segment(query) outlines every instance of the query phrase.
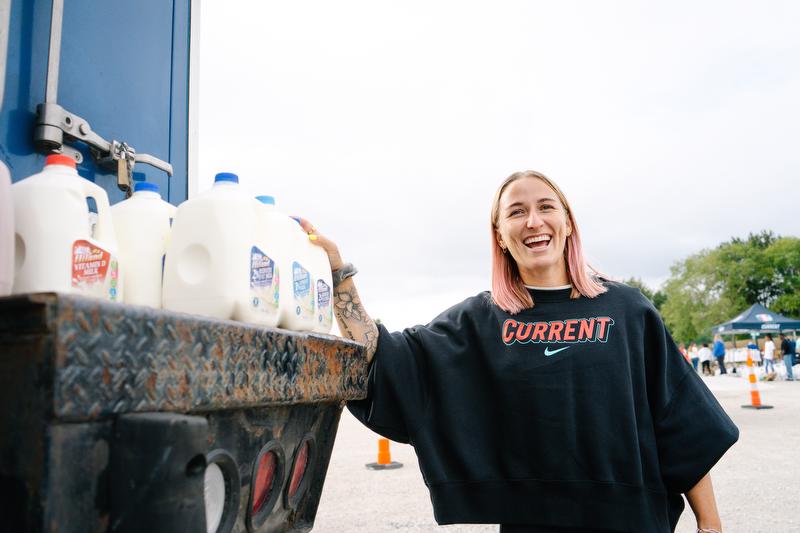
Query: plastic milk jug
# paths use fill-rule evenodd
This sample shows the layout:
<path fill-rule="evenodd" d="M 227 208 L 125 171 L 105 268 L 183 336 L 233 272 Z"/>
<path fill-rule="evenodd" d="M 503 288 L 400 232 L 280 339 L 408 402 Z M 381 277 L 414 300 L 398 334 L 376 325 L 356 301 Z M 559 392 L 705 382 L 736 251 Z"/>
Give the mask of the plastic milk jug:
<path fill-rule="evenodd" d="M 122 302 L 121 267 L 118 259 L 116 238 L 107 195 L 101 187 L 79 176 L 73 158 L 62 155 L 49 155 L 43 171 L 20 181 L 12 185 L 15 231 L 15 270 L 13 291 L 17 293 L 55 291 L 76 293 Z M 93 198 L 97 207 L 97 222 L 93 234 L 90 226 L 87 198 Z"/>
<path fill-rule="evenodd" d="M 176 209 L 173 205 L 161 199 L 158 185 L 146 182 L 135 183 L 133 196 L 110 207 L 119 243 L 119 253 L 121 261 L 125 268 L 124 290 L 126 303 L 160 308 L 162 299 L 162 283 L 164 258 L 170 233 L 170 228 Z"/>
<path fill-rule="evenodd" d="M 269 326 L 275 326 L 282 322 L 286 322 L 288 314 L 295 311 L 288 296 L 291 292 L 291 281 L 289 275 L 291 271 L 291 263 L 287 260 L 291 255 L 292 245 L 289 232 L 293 229 L 294 222 L 275 208 L 275 199 L 271 196 L 259 196 L 255 198 L 260 202 L 258 218 L 256 245 L 251 256 L 251 276 L 250 287 L 254 301 L 258 301 L 263 312 L 268 312 L 274 315 L 274 320 Z"/>
<path fill-rule="evenodd" d="M 315 326 L 316 287 L 314 274 L 311 270 L 311 260 L 308 237 L 297 222 L 286 215 L 276 211 L 277 215 L 275 226 L 280 228 L 287 242 L 288 250 L 285 260 L 287 275 L 282 275 L 281 296 L 287 309 L 286 313 L 281 316 L 279 326 L 283 328 L 298 331 L 313 331 Z"/>
<path fill-rule="evenodd" d="M 257 196 L 261 204 L 259 227 L 265 247 L 275 252 L 277 288 L 279 293 L 278 306 L 278 325 L 283 328 L 298 331 L 311 331 L 313 327 L 313 288 L 312 277 L 307 267 L 307 262 L 301 255 L 301 243 L 305 235 L 299 225 L 292 219 L 276 208 L 274 198 L 270 196 Z"/>
<path fill-rule="evenodd" d="M 248 245 L 248 281 L 244 298 L 238 298 L 234 311 L 234 319 L 241 321 L 264 325 L 270 327 L 275 327 L 278 323 L 280 307 L 280 273 L 279 256 L 281 256 L 281 242 L 265 229 L 265 207 L 264 203 L 269 197 L 256 197 L 255 208 L 255 224 L 251 229 L 251 240 Z"/>
<path fill-rule="evenodd" d="M 275 317 L 267 313 L 252 312 L 261 302 L 255 302 L 251 294 L 250 285 L 253 257 L 260 249 L 256 243 L 257 221 L 260 203 L 240 188 L 237 175 L 229 173 L 219 173 L 211 190 L 180 205 L 176 212 L 165 260 L 163 292 L 163 305 L 166 309 L 203 315 L 221 319 L 244 319 L 251 322 L 268 325 Z"/>
<path fill-rule="evenodd" d="M 315 286 L 315 323 L 312 331 L 323 333 L 329 333 L 332 326 L 333 314 L 332 310 L 333 300 L 333 292 L 331 267 L 326 253 L 322 248 L 311 243 L 306 236 L 306 245 L 308 248 L 309 264 L 310 270 L 313 275 Z"/>
<path fill-rule="evenodd" d="M 0 161 L 0 296 L 5 296 L 11 293 L 13 280 L 14 266 L 14 229 L 13 206 L 11 191 L 11 184 L 10 175 L 5 164 Z"/>

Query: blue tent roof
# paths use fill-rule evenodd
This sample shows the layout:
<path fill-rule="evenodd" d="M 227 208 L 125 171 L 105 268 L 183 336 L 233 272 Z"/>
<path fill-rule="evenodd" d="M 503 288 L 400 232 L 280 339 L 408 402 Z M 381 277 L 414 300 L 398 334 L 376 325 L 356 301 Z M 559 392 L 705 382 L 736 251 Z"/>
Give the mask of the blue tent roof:
<path fill-rule="evenodd" d="M 717 333 L 752 332 L 757 331 L 769 332 L 773 331 L 790 330 L 800 330 L 800 320 L 787 317 L 774 312 L 762 305 L 758 304 L 754 304 L 748 309 L 729 321 L 713 327 L 712 332 Z"/>

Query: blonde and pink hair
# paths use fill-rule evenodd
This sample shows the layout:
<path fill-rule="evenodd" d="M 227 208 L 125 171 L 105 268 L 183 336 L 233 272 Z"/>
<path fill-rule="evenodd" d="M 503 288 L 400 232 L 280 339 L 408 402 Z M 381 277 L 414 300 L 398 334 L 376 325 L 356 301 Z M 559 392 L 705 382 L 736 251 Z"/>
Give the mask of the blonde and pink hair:
<path fill-rule="evenodd" d="M 515 314 L 534 305 L 533 299 L 524 285 L 517 265 L 510 253 L 504 253 L 496 236 L 500 212 L 500 203 L 503 194 L 508 185 L 520 179 L 527 178 L 539 179 L 554 191 L 565 210 L 572 229 L 571 233 L 566 240 L 564 254 L 568 277 L 572 286 L 571 298 L 585 297 L 593 298 L 607 290 L 597 278 L 601 275 L 587 263 L 583 254 L 579 230 L 571 208 L 563 193 L 556 184 L 544 175 L 535 171 L 522 171 L 513 174 L 504 180 L 497 190 L 492 202 L 490 226 L 492 253 L 492 299 L 500 307 L 511 314 Z"/>

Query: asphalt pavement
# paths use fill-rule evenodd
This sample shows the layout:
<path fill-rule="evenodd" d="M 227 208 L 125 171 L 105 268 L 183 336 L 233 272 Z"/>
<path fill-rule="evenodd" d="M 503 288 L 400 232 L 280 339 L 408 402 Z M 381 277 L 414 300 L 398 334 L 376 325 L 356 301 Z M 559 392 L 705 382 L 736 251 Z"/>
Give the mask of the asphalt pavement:
<path fill-rule="evenodd" d="M 800 532 L 800 464 L 800 382 L 759 382 L 762 402 L 775 408 L 767 410 L 744 409 L 740 406 L 750 403 L 749 384 L 745 378 L 733 376 L 716 376 L 703 378 L 740 430 L 740 439 L 712 470 L 712 478 L 725 533 L 755 533 Z M 464 525 L 438 526 L 434 519 L 428 491 L 424 485 L 412 447 L 391 442 L 392 460 L 403 463 L 403 468 L 381 471 L 368 470 L 364 465 L 376 461 L 378 436 L 364 427 L 345 410 L 342 417 L 313 532 L 318 533 L 402 532 L 449 533 L 497 533 L 497 525 Z M 695 533 L 695 520 L 687 506 L 676 529 L 676 533 Z"/>

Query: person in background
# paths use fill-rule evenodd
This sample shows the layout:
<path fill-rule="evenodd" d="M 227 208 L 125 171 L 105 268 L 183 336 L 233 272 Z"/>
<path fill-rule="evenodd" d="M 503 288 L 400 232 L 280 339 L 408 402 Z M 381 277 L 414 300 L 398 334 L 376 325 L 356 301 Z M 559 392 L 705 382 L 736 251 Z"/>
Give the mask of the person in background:
<path fill-rule="evenodd" d="M 702 347 L 699 351 L 699 359 L 701 364 L 702 370 L 703 375 L 714 375 L 710 365 L 711 365 L 712 355 L 711 351 L 708 346 L 708 343 L 703 343 Z"/>
<path fill-rule="evenodd" d="M 727 374 L 724 358 L 725 360 L 725 346 L 719 335 L 715 335 L 714 339 L 713 350 L 713 356 L 715 357 L 720 368 L 720 375 Z"/>
<path fill-rule="evenodd" d="M 699 355 L 697 345 L 695 342 L 691 342 L 689 350 L 689 354 L 690 360 L 693 366 L 695 371 L 698 371 L 699 363 Z"/>
<path fill-rule="evenodd" d="M 774 354 L 776 348 L 771 335 L 767 334 L 765 338 L 764 351 L 764 368 L 765 374 L 775 371 L 774 362 Z"/>
<path fill-rule="evenodd" d="M 793 381 L 793 368 L 792 370 L 794 355 L 794 351 L 791 343 L 789 339 L 782 333 L 780 333 L 781 346 L 781 350 L 783 355 L 783 359 L 787 374 L 787 381 Z"/>

